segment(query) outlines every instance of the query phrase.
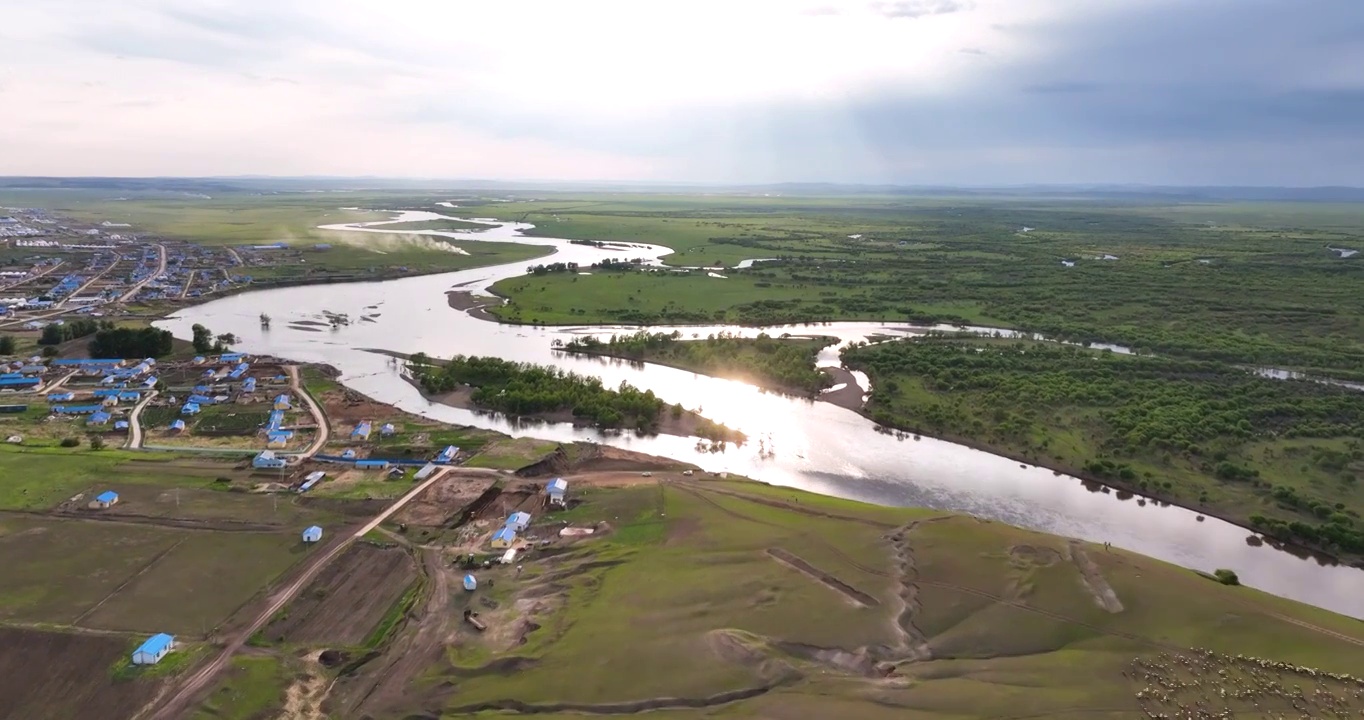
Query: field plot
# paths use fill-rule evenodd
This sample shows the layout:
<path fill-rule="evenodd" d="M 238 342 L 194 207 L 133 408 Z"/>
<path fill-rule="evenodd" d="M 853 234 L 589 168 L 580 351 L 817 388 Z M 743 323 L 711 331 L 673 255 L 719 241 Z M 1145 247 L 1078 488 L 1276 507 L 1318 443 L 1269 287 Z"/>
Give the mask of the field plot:
<path fill-rule="evenodd" d="M 381 548 L 360 544 L 348 549 L 305 589 L 282 617 L 278 617 L 261 632 L 267 640 L 295 644 L 354 646 L 363 644 L 379 622 L 415 579 L 416 569 L 410 555 L 399 548 Z"/>
<path fill-rule="evenodd" d="M 510 438 L 487 444 L 480 452 L 464 464 L 469 467 L 511 470 L 517 470 L 539 462 L 558 449 L 560 443 L 530 438 Z"/>
<path fill-rule="evenodd" d="M 60 718 L 64 720 L 107 720 L 132 717 L 138 709 L 154 696 L 161 682 L 156 678 L 116 681 L 111 676 L 110 669 L 131 650 L 130 642 L 125 638 L 51 633 L 5 628 L 0 628 L 0 716 L 17 719 Z"/>
<path fill-rule="evenodd" d="M 0 515 L 0 555 L 3 559 L 3 569 L 0 573 L 0 620 L 71 624 L 127 581 L 184 540 L 185 532 L 161 527 Z"/>
<path fill-rule="evenodd" d="M 192 532 L 185 535 L 182 542 L 113 595 L 81 623 L 90 627 L 114 630 L 158 630 L 172 633 L 202 635 L 227 617 L 308 552 L 296 533 L 222 533 Z"/>
<path fill-rule="evenodd" d="M 285 494 L 278 497 L 270 494 L 234 492 L 207 488 L 201 483 L 199 487 L 177 487 L 140 483 L 118 484 L 119 503 L 105 510 L 91 511 L 78 506 L 73 512 L 132 520 L 151 519 L 183 521 L 183 525 L 227 530 L 244 529 L 301 528 L 311 524 L 327 524 L 332 515 L 299 505 L 294 495 Z"/>

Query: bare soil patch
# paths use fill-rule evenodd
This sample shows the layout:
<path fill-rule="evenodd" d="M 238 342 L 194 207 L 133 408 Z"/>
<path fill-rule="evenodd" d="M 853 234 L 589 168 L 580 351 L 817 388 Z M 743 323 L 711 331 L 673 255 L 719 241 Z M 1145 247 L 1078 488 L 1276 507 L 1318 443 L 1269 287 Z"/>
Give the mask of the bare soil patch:
<path fill-rule="evenodd" d="M 481 309 L 493 305 L 500 304 L 501 299 L 493 296 L 478 296 L 467 290 L 451 290 L 446 292 L 448 304 L 452 309 L 464 311 L 464 310 Z"/>
<path fill-rule="evenodd" d="M 1085 587 L 1089 591 L 1097 605 L 1109 613 L 1118 613 L 1123 611 L 1123 606 L 1114 590 L 1104 577 L 1098 565 L 1091 559 L 1078 541 L 1073 541 L 1067 546 L 1070 557 L 1080 572 L 1081 579 Z"/>
<path fill-rule="evenodd" d="M 449 472 L 426 491 L 396 514 L 395 518 L 397 522 L 418 526 L 437 527 L 453 523 L 463 510 L 480 497 L 502 477 L 497 471 L 472 468 L 457 468 Z"/>
<path fill-rule="evenodd" d="M 262 632 L 273 641 L 306 644 L 360 645 L 416 577 L 416 569 L 410 555 L 400 548 L 381 548 L 358 543 L 349 548 L 307 587 L 289 607 L 287 615 L 270 623 Z"/>
<path fill-rule="evenodd" d="M 818 394 L 818 399 L 827 402 L 855 411 L 861 410 L 863 406 L 863 391 L 858 385 L 853 373 L 843 368 L 826 367 L 819 370 L 830 376 L 834 386 L 843 385 L 840 389 Z"/>
<path fill-rule="evenodd" d="M 103 720 L 133 717 L 141 707 L 155 696 L 163 681 L 152 678 L 114 681 L 109 670 L 132 648 L 130 642 L 123 637 L 50 633 L 0 627 L 0 716 L 8 718 L 63 718 L 71 720 Z"/>

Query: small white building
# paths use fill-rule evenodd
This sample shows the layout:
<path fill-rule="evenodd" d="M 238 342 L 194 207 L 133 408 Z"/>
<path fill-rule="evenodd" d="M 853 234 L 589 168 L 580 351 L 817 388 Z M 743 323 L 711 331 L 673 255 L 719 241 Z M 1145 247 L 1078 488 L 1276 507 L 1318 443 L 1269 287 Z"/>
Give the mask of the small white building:
<path fill-rule="evenodd" d="M 564 506 L 567 488 L 567 484 L 565 480 L 561 478 L 556 478 L 547 483 L 546 490 L 550 503 L 555 505 Z"/>
<path fill-rule="evenodd" d="M 532 519 L 530 514 L 523 512 L 514 512 L 508 518 L 505 524 L 517 532 L 524 532 L 529 525 Z"/>
<path fill-rule="evenodd" d="M 322 529 L 318 526 L 314 525 L 305 529 L 302 534 L 302 539 L 304 543 L 315 543 L 321 540 L 322 534 Z"/>

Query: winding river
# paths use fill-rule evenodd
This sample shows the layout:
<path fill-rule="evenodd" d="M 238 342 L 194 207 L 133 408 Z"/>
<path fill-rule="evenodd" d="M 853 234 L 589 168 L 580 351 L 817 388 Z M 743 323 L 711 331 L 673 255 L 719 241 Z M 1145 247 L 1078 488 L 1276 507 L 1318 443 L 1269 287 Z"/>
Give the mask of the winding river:
<path fill-rule="evenodd" d="M 292 287 L 243 293 L 187 309 L 156 324 L 186 339 L 195 322 L 239 337 L 238 349 L 302 361 L 328 363 L 340 369 L 344 385 L 402 409 L 444 421 L 560 441 L 589 440 L 690 462 L 707 470 L 733 472 L 778 485 L 886 505 L 917 506 L 964 512 L 1042 531 L 1114 545 L 1199 570 L 1234 568 L 1245 585 L 1364 619 L 1364 572 L 1263 545 L 1242 528 L 1188 511 L 1089 486 L 1079 479 L 927 436 L 919 440 L 878 432 L 869 420 L 835 405 L 764 392 L 748 385 L 664 367 L 554 352 L 552 340 L 637 330 L 604 326 L 540 328 L 494 324 L 450 308 L 444 292 L 453 289 L 483 291 L 495 281 L 525 273 L 525 263 L 377 282 Z M 428 402 L 400 376 L 398 366 L 370 348 L 436 356 L 487 355 L 555 366 L 600 377 L 610 386 L 625 380 L 749 434 L 749 443 L 717 454 L 700 450 L 693 438 L 606 433 L 559 424 L 523 423 Z M 553 246 L 553 260 L 589 264 L 608 257 L 662 257 L 670 249 L 639 244 L 625 250 L 572 244 L 568 240 L 522 236 L 525 225 L 504 223 L 479 232 L 420 232 L 468 241 L 495 240 Z M 767 333 L 822 334 L 848 342 L 874 335 L 907 336 L 923 330 L 876 323 L 833 323 L 764 329 Z M 352 323 L 335 329 L 291 323 L 321 319 L 324 312 L 349 314 Z M 719 330 L 753 336 L 756 328 L 715 327 L 650 328 L 702 336 Z M 326 226 L 337 231 L 383 232 L 383 223 Z M 440 219 L 437 213 L 405 212 L 396 221 Z M 821 364 L 837 365 L 837 351 L 831 347 L 821 357 Z M 273 315 L 272 328 L 262 329 L 259 314 Z"/>

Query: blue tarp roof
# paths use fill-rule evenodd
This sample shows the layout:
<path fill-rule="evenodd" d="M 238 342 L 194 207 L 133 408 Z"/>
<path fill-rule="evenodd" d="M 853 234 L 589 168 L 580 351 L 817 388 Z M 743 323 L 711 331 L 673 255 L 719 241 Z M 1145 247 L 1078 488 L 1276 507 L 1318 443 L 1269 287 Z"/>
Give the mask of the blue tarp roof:
<path fill-rule="evenodd" d="M 152 636 L 135 650 L 134 654 L 144 653 L 152 655 L 159 655 L 172 645 L 174 640 L 173 636 L 164 633 L 160 633 Z"/>
<path fill-rule="evenodd" d="M 117 493 L 112 491 L 106 491 L 96 496 L 97 501 L 106 503 L 115 501 L 118 497 Z"/>

